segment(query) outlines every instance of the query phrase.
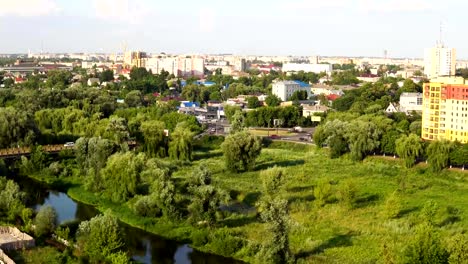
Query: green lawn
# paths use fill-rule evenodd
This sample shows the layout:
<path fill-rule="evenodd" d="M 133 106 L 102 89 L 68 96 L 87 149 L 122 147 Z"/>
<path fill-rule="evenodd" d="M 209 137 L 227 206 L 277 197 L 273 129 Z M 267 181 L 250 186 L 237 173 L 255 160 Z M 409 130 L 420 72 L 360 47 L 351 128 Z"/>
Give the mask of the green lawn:
<path fill-rule="evenodd" d="M 294 255 L 306 263 L 382 263 L 382 250 L 385 245 L 391 252 L 396 254 L 404 248 L 406 242 L 412 237 L 413 227 L 422 221 L 420 215 L 421 209 L 427 201 L 432 200 L 438 204 L 439 208 L 435 221 L 445 239 L 455 233 L 468 230 L 468 185 L 465 172 L 445 171 L 439 174 L 431 174 L 423 163 L 412 169 L 405 169 L 399 160 L 370 157 L 362 162 L 353 162 L 346 158 L 328 159 L 327 150 L 319 150 L 312 146 L 281 142 L 273 142 L 269 148 L 263 149 L 257 163 L 255 171 L 237 174 L 226 171 L 222 154 L 219 149 L 195 153 L 196 160 L 189 166 L 179 168 L 173 176 L 178 183 L 184 182 L 195 166 L 201 165 L 209 167 L 213 173 L 213 183 L 229 191 L 235 203 L 243 208 L 247 208 L 246 213 L 233 213 L 219 223 L 219 227 L 226 227 L 228 232 L 255 244 L 261 243 L 269 235 L 264 224 L 259 222 L 251 210 L 260 197 L 261 193 L 260 171 L 276 165 L 283 168 L 287 174 L 284 188 L 279 195 L 290 201 L 290 245 Z M 73 198 L 90 203 L 97 204 L 100 210 L 112 209 L 113 213 L 123 221 L 166 237 L 189 241 L 195 232 L 200 232 L 203 228 L 193 227 L 185 223 L 171 223 L 164 219 L 150 219 L 135 216 L 129 207 L 115 204 L 100 199 L 80 187 L 73 187 L 68 192 Z M 335 198 L 336 190 L 347 181 L 353 181 L 357 189 L 357 201 L 351 209 L 337 202 Z M 320 208 L 315 205 L 313 191 L 317 183 L 324 180 L 332 182 L 332 195 L 327 204 Z M 384 206 L 386 198 L 397 190 L 401 199 L 401 217 L 394 219 L 387 219 L 384 215 Z M 244 248 L 230 255 L 246 261 L 252 260 L 255 249 Z M 220 254 L 219 246 L 209 242 L 195 246 L 202 250 Z M 214 230 L 205 230 L 212 234 Z"/>

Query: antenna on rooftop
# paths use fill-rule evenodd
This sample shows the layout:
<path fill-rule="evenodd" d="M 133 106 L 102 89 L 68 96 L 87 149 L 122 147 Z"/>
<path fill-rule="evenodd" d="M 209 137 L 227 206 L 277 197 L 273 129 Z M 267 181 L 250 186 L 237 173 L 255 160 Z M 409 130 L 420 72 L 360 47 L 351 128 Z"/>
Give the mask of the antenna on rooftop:
<path fill-rule="evenodd" d="M 440 21 L 439 36 L 439 45 L 440 47 L 444 47 L 443 38 L 443 25 L 442 21 Z"/>

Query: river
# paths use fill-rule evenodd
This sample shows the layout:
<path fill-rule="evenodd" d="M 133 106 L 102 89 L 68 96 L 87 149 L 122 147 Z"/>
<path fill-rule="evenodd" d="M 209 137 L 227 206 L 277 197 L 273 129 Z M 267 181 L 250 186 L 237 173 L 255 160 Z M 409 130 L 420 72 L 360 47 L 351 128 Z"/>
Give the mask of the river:
<path fill-rule="evenodd" d="M 179 242 L 165 239 L 161 237 L 134 227 L 121 223 L 124 238 L 127 248 L 131 255 L 133 260 L 143 263 L 166 263 L 172 263 L 183 264 L 198 263 L 211 264 L 213 263 L 238 264 L 242 262 L 216 255 L 201 252 L 191 248 L 188 244 L 179 243 Z M 88 205 L 72 200 L 66 193 L 49 190 L 42 184 L 27 178 L 15 179 L 20 185 L 23 190 L 33 197 L 29 203 L 30 206 L 37 209 L 44 205 L 50 205 L 57 211 L 59 224 L 69 221 L 83 221 L 88 220 L 99 213 L 93 206 Z"/>

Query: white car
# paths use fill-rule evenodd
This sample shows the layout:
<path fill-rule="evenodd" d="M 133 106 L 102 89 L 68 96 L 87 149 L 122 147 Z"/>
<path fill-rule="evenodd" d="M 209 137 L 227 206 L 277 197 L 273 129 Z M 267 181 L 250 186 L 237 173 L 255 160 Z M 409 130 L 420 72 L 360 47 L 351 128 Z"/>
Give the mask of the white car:
<path fill-rule="evenodd" d="M 72 147 L 76 144 L 73 142 L 68 142 L 64 144 L 64 147 Z"/>

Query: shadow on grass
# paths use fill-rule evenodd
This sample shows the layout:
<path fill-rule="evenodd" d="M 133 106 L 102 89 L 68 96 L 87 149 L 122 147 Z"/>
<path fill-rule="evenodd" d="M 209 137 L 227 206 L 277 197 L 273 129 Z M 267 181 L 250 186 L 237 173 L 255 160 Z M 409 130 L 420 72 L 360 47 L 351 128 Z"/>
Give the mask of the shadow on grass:
<path fill-rule="evenodd" d="M 305 258 L 311 255 L 323 253 L 326 249 L 340 247 L 347 247 L 352 246 L 352 242 L 351 240 L 354 235 L 351 233 L 347 233 L 349 234 L 340 234 L 333 237 L 324 242 L 316 248 L 309 251 L 303 251 L 299 252 L 296 256 L 298 258 Z"/>
<path fill-rule="evenodd" d="M 288 199 L 289 202 L 292 203 L 297 201 L 301 202 L 299 201 L 314 201 L 315 199 L 314 195 L 310 194 L 311 195 L 299 196 L 293 196 L 289 198 Z"/>
<path fill-rule="evenodd" d="M 290 192 L 297 192 L 310 191 L 308 190 L 312 191 L 314 187 L 314 185 L 310 185 L 308 186 L 299 186 L 287 188 L 287 191 Z"/>
<path fill-rule="evenodd" d="M 229 227 L 239 227 L 253 223 L 257 221 L 257 219 L 256 215 L 248 215 L 250 216 L 245 216 L 238 218 L 226 219 L 220 222 L 220 224 Z"/>
<path fill-rule="evenodd" d="M 300 160 L 291 160 L 276 162 L 266 162 L 258 165 L 255 169 L 257 171 L 265 170 L 272 167 L 276 166 L 281 167 L 288 167 L 293 166 L 302 165 L 306 162 L 302 159 L 298 159 Z"/>
<path fill-rule="evenodd" d="M 193 160 L 198 160 L 214 158 L 223 156 L 223 153 L 221 152 L 198 152 L 193 154 Z"/>
<path fill-rule="evenodd" d="M 257 202 L 261 195 L 261 192 L 251 192 L 247 194 L 243 200 L 243 202 L 247 205 L 251 206 L 255 206 L 256 201 Z"/>
<path fill-rule="evenodd" d="M 411 213 L 419 210 L 421 208 L 416 206 L 414 207 L 408 208 L 401 210 L 398 216 L 401 217 L 403 217 Z"/>
<path fill-rule="evenodd" d="M 367 195 L 356 199 L 355 206 L 355 208 L 360 208 L 365 207 L 379 200 L 380 198 L 381 197 L 377 194 L 369 194 Z"/>

